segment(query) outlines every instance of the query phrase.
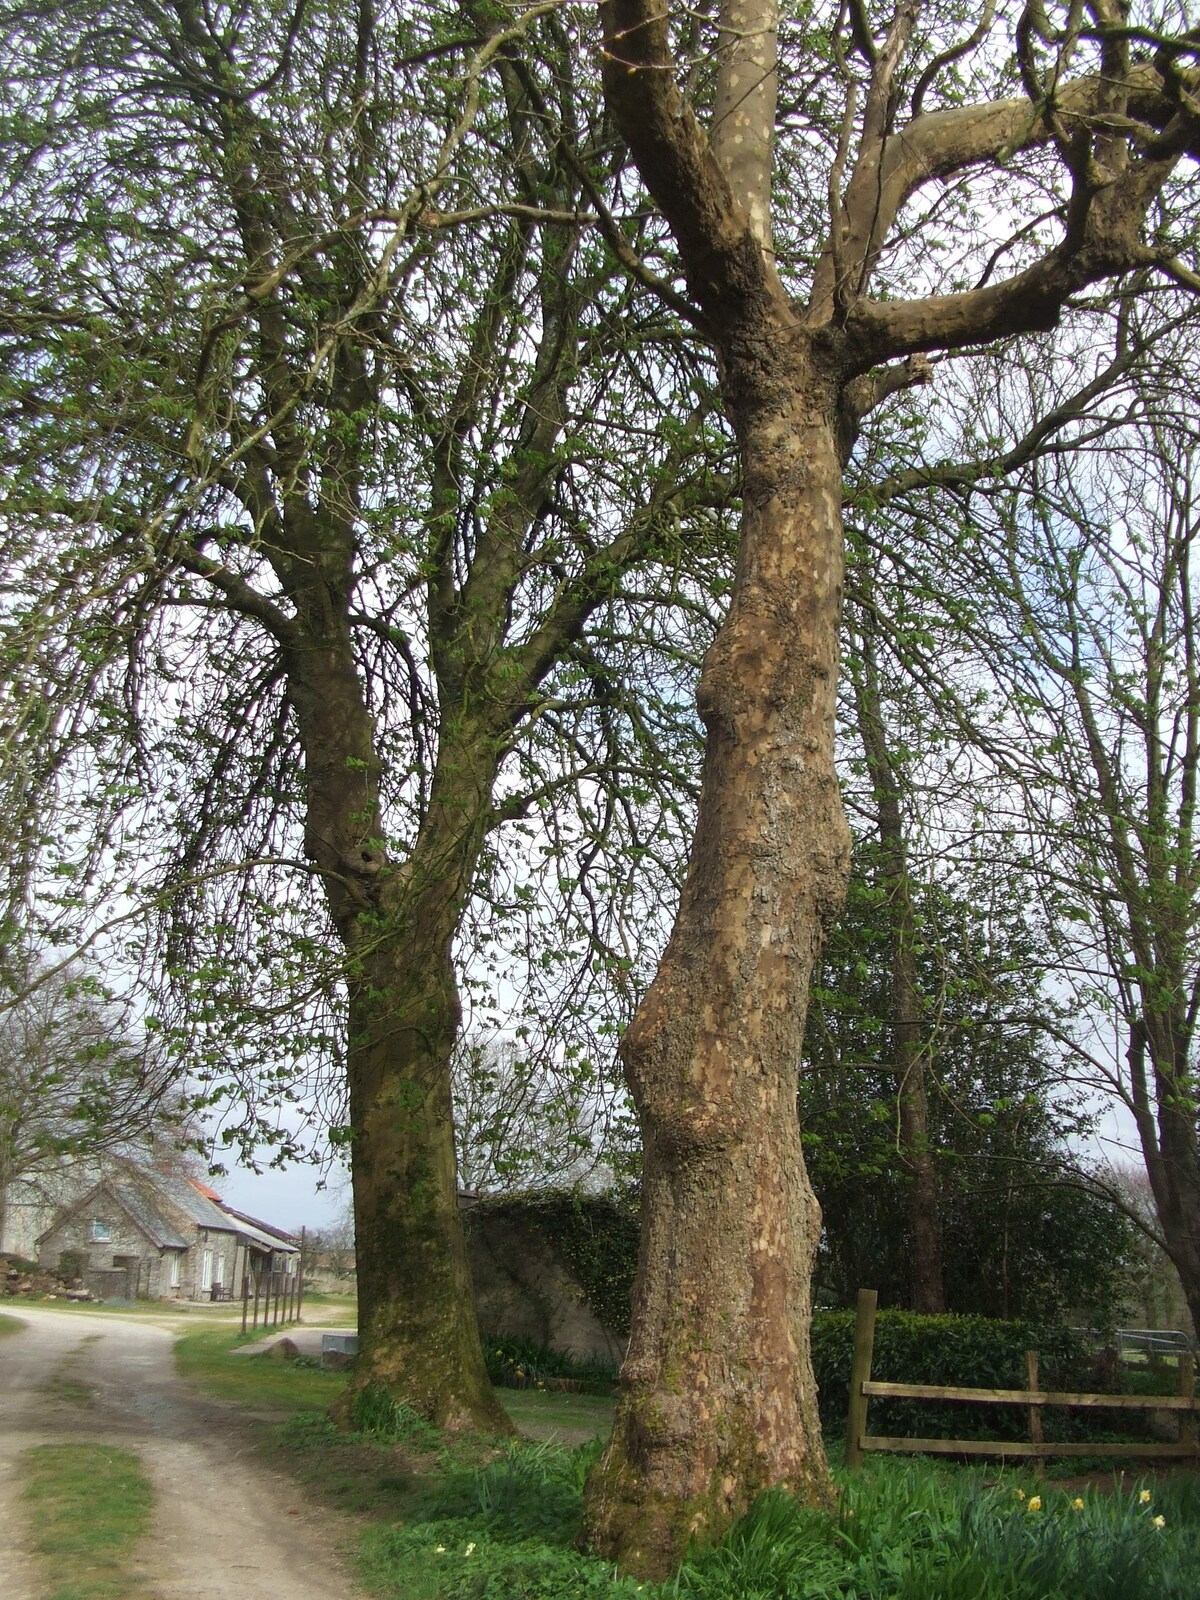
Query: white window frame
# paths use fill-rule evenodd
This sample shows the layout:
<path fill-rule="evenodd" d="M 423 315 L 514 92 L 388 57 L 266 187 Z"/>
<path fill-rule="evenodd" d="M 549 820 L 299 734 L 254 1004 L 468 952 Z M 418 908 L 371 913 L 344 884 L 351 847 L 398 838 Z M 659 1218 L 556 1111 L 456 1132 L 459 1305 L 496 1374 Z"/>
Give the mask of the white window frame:
<path fill-rule="evenodd" d="M 181 1252 L 173 1249 L 170 1253 L 169 1282 L 169 1287 L 173 1289 L 179 1288 L 181 1280 Z"/>
<path fill-rule="evenodd" d="M 211 1249 L 205 1248 L 202 1253 L 200 1292 L 205 1293 L 211 1291 L 213 1280 L 213 1271 L 214 1255 Z"/>

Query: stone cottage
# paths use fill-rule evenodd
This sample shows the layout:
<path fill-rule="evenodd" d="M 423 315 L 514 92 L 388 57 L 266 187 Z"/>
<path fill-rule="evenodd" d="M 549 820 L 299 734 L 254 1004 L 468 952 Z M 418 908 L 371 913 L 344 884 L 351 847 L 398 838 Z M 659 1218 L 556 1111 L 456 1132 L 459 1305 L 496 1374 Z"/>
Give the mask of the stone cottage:
<path fill-rule="evenodd" d="M 77 1276 L 101 1297 L 200 1300 L 235 1299 L 274 1272 L 291 1278 L 299 1269 L 299 1247 L 293 1237 L 225 1207 L 214 1190 L 190 1177 L 129 1167 L 118 1176 L 108 1176 L 63 1210 L 37 1241 L 39 1264 Z"/>

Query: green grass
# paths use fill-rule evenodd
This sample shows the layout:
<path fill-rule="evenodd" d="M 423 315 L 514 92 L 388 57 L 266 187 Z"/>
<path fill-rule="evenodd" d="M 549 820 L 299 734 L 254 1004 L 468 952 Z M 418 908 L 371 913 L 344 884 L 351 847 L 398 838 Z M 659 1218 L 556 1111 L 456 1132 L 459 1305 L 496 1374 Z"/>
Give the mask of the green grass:
<path fill-rule="evenodd" d="M 326 1373 L 309 1364 L 289 1362 L 264 1355 L 241 1356 L 231 1353 L 243 1342 L 240 1331 L 205 1327 L 187 1330 L 175 1342 L 177 1372 L 215 1398 L 257 1411 L 276 1409 L 282 1414 L 322 1411 L 335 1401 L 348 1381 L 345 1373 Z M 615 1402 L 604 1397 L 554 1391 L 500 1389 L 497 1395 L 519 1430 L 537 1439 L 555 1438 L 567 1444 L 581 1443 L 609 1430 Z"/>
<path fill-rule="evenodd" d="M 41 1392 L 51 1398 L 79 1407 L 88 1407 L 94 1404 L 95 1394 L 93 1388 L 80 1380 L 66 1373 L 59 1373 L 48 1379 L 41 1387 Z"/>
<path fill-rule="evenodd" d="M 522 1433 L 536 1440 L 549 1440 L 568 1445 L 582 1444 L 598 1436 L 607 1436 L 611 1429 L 615 1405 L 614 1399 L 599 1396 L 551 1391 L 497 1389 L 497 1396 L 510 1418 Z"/>
<path fill-rule="evenodd" d="M 357 1322 L 357 1301 L 355 1295 L 305 1290 L 303 1298 L 303 1320 L 312 1323 L 355 1326 Z"/>
<path fill-rule="evenodd" d="M 691 1557 L 668 1583 L 640 1587 L 576 1549 L 583 1479 L 598 1449 L 520 1444 L 475 1470 L 452 1469 L 400 1525 L 372 1530 L 365 1543 L 362 1574 L 374 1593 L 389 1600 L 621 1600 L 639 1592 L 645 1600 L 1195 1600 L 1200 1562 L 1200 1478 L 1181 1474 L 1157 1484 L 1107 1493 L 1056 1488 L 1027 1473 L 999 1474 L 918 1461 L 872 1463 L 853 1474 L 840 1474 L 842 1498 L 834 1514 L 805 1509 L 781 1491 L 765 1495 L 717 1547 Z"/>
<path fill-rule="evenodd" d="M 1113 1492 L 1078 1491 L 1025 1468 L 963 1467 L 940 1461 L 878 1459 L 853 1472 L 834 1468 L 842 1493 L 836 1514 L 807 1510 L 780 1493 L 766 1495 L 717 1548 L 694 1555 L 666 1585 L 638 1587 L 607 1564 L 576 1551 L 584 1477 L 611 1424 L 611 1399 L 560 1391 L 499 1390 L 499 1396 L 519 1429 L 543 1442 L 442 1438 L 417 1416 L 382 1396 L 363 1398 L 356 1433 L 339 1432 L 324 1413 L 347 1379 L 303 1364 L 230 1354 L 239 1334 L 204 1327 L 187 1333 L 176 1345 L 180 1372 L 248 1414 L 270 1411 L 289 1420 L 274 1429 L 270 1451 L 325 1504 L 372 1520 L 363 1551 L 363 1580 L 381 1600 L 680 1600 L 1196 1600 L 1200 1557 L 1200 1477 L 1184 1474 L 1149 1485 L 1150 1501 L 1139 1499 L 1140 1480 L 1113 1474 Z"/>
<path fill-rule="evenodd" d="M 228 1322 L 235 1313 L 229 1306 L 213 1307 L 189 1303 L 149 1300 L 120 1301 L 82 1301 L 46 1294 L 28 1297 L 28 1304 L 59 1313 L 84 1317 L 97 1316 L 146 1320 L 170 1319 L 182 1316 L 199 1316 Z M 240 1305 L 235 1311 L 240 1320 Z"/>
<path fill-rule="evenodd" d="M 30 1549 L 41 1560 L 45 1600 L 131 1600 L 141 1591 L 140 1579 L 128 1570 L 135 1545 L 148 1529 L 153 1494 L 134 1454 L 82 1441 L 34 1447 L 23 1454 L 19 1461 L 31 1526 Z"/>
<path fill-rule="evenodd" d="M 0 1312 L 0 1336 L 15 1334 L 28 1325 L 20 1319 Z"/>
<path fill-rule="evenodd" d="M 231 1352 L 244 1341 L 239 1330 L 206 1327 L 188 1330 L 176 1340 L 174 1351 L 178 1374 L 217 1399 L 251 1410 L 272 1410 L 283 1414 L 326 1409 L 340 1395 L 347 1381 L 345 1373 L 324 1372 L 314 1365 L 292 1362 L 265 1355 L 232 1356 Z"/>

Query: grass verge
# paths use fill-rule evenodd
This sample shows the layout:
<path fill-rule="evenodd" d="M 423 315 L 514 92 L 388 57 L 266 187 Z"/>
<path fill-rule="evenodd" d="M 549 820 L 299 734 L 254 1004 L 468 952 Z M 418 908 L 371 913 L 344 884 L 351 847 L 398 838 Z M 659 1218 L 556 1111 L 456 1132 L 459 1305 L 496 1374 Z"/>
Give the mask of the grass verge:
<path fill-rule="evenodd" d="M 41 1560 L 46 1600 L 130 1600 L 140 1592 L 140 1581 L 129 1569 L 134 1547 L 148 1528 L 153 1494 L 134 1454 L 83 1441 L 34 1447 L 20 1457 L 23 1495 L 29 1507 L 32 1551 Z"/>
<path fill-rule="evenodd" d="M 584 1444 L 599 1436 L 607 1437 L 611 1430 L 615 1405 L 614 1398 L 564 1392 L 499 1389 L 497 1394 L 503 1407 L 520 1432 L 533 1440 L 553 1442 L 571 1446 Z"/>
<path fill-rule="evenodd" d="M 27 1324 L 18 1318 L 0 1312 L 0 1336 L 18 1333 Z"/>
<path fill-rule="evenodd" d="M 299 1411 L 323 1410 L 332 1404 L 345 1386 L 346 1375 L 322 1371 L 317 1363 L 285 1361 L 265 1354 L 239 1356 L 231 1353 L 245 1341 L 239 1329 L 205 1327 L 187 1331 L 178 1338 L 173 1349 L 178 1374 L 216 1399 L 252 1411 L 276 1411 L 283 1417 Z"/>

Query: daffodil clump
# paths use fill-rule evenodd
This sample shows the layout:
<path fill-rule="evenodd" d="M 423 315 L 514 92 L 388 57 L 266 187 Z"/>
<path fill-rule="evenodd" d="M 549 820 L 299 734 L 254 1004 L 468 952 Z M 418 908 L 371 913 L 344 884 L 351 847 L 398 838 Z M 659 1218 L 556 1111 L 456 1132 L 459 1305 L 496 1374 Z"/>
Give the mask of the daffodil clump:
<path fill-rule="evenodd" d="M 1022 1488 L 1018 1487 L 1014 1489 L 1015 1498 L 1023 1504 L 1026 1512 L 1035 1513 L 1042 1511 L 1043 1502 L 1041 1496 L 1036 1494 L 1028 1497 Z M 1143 1487 L 1137 1494 L 1137 1505 L 1142 1508 L 1150 1506 L 1152 1500 L 1152 1490 Z M 1070 1510 L 1077 1513 L 1085 1510 L 1087 1504 L 1084 1498 L 1077 1496 L 1070 1501 Z M 1150 1517 L 1150 1525 L 1156 1529 L 1161 1530 L 1166 1526 L 1166 1518 L 1159 1513 Z"/>
<path fill-rule="evenodd" d="M 582 1485 L 600 1442 L 574 1452 L 554 1446 L 515 1445 L 482 1467 L 460 1467 L 446 1473 L 439 1496 L 424 1499 L 423 1514 L 372 1535 L 365 1568 L 372 1590 L 385 1600 L 798 1600 L 1101 1600 L 1200 1600 L 1200 1479 L 1186 1474 L 1151 1487 L 1078 1494 L 1041 1481 L 1021 1485 L 979 1469 L 963 1469 L 922 1461 L 878 1461 L 843 1477 L 837 1511 L 811 1510 L 780 1490 L 767 1492 L 717 1546 L 694 1552 L 667 1584 L 639 1583 L 577 1549 Z"/>

